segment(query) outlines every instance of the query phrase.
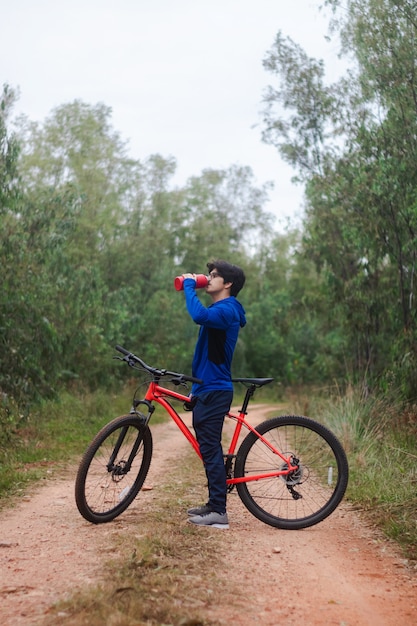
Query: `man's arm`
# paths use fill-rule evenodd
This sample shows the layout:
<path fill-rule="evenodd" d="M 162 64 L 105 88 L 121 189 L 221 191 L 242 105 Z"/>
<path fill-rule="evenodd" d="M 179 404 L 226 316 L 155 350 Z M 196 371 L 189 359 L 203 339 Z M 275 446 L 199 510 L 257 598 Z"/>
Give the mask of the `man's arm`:
<path fill-rule="evenodd" d="M 195 280 L 192 278 L 186 278 L 184 281 L 184 290 L 187 309 L 194 322 L 200 325 L 207 325 L 214 328 L 218 328 L 222 329 L 227 328 L 231 321 L 230 317 L 235 316 L 231 310 L 229 313 L 229 307 L 218 306 L 207 308 L 201 303 L 195 291 Z"/>

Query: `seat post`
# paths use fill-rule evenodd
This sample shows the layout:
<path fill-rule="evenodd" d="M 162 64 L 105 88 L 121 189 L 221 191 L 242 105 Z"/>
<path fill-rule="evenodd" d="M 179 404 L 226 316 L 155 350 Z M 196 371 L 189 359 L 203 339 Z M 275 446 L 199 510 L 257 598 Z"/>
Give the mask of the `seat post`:
<path fill-rule="evenodd" d="M 252 396 L 253 396 L 256 389 L 256 385 L 252 384 L 247 388 L 245 395 L 241 410 L 241 413 L 247 414 L 247 408 L 250 400 Z"/>

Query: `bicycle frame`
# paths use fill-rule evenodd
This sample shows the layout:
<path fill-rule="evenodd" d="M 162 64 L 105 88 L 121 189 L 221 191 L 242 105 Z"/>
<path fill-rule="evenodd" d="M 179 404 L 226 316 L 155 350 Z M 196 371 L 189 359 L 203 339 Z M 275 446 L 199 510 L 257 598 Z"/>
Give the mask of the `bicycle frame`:
<path fill-rule="evenodd" d="M 227 478 L 227 485 L 234 485 L 240 483 L 260 480 L 273 477 L 284 477 L 297 470 L 299 465 L 292 465 L 292 456 L 286 457 L 258 432 L 245 418 L 245 401 L 238 414 L 229 411 L 225 416 L 236 421 L 236 425 L 226 454 L 226 458 L 234 457 L 239 437 L 243 427 L 249 432 L 253 433 L 283 462 L 285 469 L 277 469 L 276 471 L 235 478 Z M 148 421 L 154 409 L 152 402 L 156 402 L 165 409 L 194 449 L 197 455 L 202 459 L 198 443 L 194 435 L 167 398 L 171 398 L 183 402 L 189 402 L 189 397 L 173 390 L 163 387 L 156 381 L 151 381 L 143 400 L 136 401 L 136 404 L 145 404 L 149 410 Z"/>

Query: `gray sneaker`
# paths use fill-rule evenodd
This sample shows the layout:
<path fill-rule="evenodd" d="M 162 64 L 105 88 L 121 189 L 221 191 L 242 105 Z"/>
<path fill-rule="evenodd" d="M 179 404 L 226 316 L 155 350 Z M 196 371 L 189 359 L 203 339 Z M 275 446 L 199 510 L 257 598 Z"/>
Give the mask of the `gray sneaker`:
<path fill-rule="evenodd" d="M 195 516 L 204 515 L 211 512 L 212 508 L 207 504 L 206 504 L 199 507 L 196 507 L 188 509 L 187 514 L 190 516 Z"/>
<path fill-rule="evenodd" d="M 212 511 L 210 512 L 192 517 L 190 517 L 188 521 L 194 524 L 201 526 L 209 526 L 214 528 L 227 529 L 229 528 L 228 517 L 226 512 L 222 514 Z"/>

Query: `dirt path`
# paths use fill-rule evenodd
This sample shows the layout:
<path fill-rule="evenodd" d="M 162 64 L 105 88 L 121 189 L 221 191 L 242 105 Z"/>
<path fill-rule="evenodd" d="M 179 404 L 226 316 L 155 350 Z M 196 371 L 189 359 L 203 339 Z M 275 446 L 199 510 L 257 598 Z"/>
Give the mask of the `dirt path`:
<path fill-rule="evenodd" d="M 210 616 L 225 624 L 232 623 L 236 625 L 285 626 L 299 622 L 306 626 L 395 626 L 399 623 L 405 626 L 417 625 L 417 573 L 410 570 L 391 545 L 366 525 L 359 515 L 344 504 L 329 518 L 317 526 L 301 531 L 281 531 L 262 524 L 247 512 L 236 495 L 229 496 L 230 531 L 201 528 L 201 532 L 221 533 L 229 579 L 240 582 L 241 594 L 228 597 L 227 585 L 215 609 L 210 608 Z M 0 625 L 5 626 L 29 626 L 42 624 L 45 614 L 54 602 L 97 581 L 102 560 L 108 560 L 113 545 L 112 536 L 122 531 L 135 531 L 137 522 L 136 508 L 158 497 L 158 485 L 162 484 L 165 460 L 169 461 L 187 450 L 188 444 L 173 424 L 153 427 L 155 451 L 147 484 L 152 484 L 153 489 L 141 493 L 140 500 L 115 522 L 106 525 L 94 526 L 84 521 L 76 509 L 73 496 L 74 470 L 69 470 L 63 475 L 50 477 L 19 502 L 15 509 L 0 511 Z"/>

